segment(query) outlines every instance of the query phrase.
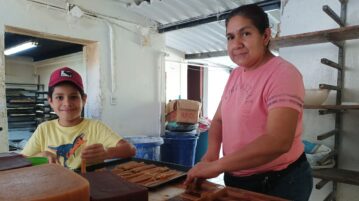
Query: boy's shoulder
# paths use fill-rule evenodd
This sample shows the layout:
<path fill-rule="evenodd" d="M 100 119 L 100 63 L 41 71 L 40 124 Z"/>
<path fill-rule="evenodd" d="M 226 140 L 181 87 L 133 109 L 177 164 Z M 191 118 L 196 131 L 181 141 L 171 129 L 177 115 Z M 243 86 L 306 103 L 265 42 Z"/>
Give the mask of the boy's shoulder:
<path fill-rule="evenodd" d="M 102 126 L 106 125 L 101 121 L 96 119 L 90 119 L 84 118 L 84 120 L 79 124 L 75 126 L 77 126 L 83 127 L 81 126 L 90 127 L 95 127 Z M 59 127 L 58 119 L 53 119 L 55 120 L 51 120 L 43 122 L 39 125 L 39 127 L 44 128 L 55 127 Z"/>
<path fill-rule="evenodd" d="M 99 120 L 95 119 L 90 119 L 84 118 L 83 122 L 89 125 L 95 125 L 103 123 Z"/>
<path fill-rule="evenodd" d="M 56 126 L 56 121 L 57 123 L 58 119 L 53 119 L 55 120 L 51 120 L 43 122 L 38 126 L 41 127 L 45 127 L 52 126 Z"/>
<path fill-rule="evenodd" d="M 85 123 L 86 121 L 86 126 L 91 129 L 109 129 L 110 127 L 106 124 L 100 120 L 96 119 L 84 119 Z"/>
<path fill-rule="evenodd" d="M 84 126 L 90 128 L 101 128 L 106 125 L 100 120 L 94 119 L 90 119 L 84 118 L 82 122 L 78 125 L 80 126 Z"/>

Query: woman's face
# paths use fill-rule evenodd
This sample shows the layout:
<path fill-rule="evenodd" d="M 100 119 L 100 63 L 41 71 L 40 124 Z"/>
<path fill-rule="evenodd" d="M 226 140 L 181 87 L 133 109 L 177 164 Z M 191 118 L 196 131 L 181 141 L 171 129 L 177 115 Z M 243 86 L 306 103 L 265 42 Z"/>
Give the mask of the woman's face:
<path fill-rule="evenodd" d="M 227 40 L 227 50 L 229 55 L 233 62 L 240 66 L 244 67 L 248 69 L 253 69 L 257 67 L 263 63 L 267 51 L 267 47 L 266 47 L 269 42 L 270 37 L 270 30 L 271 29 L 267 28 L 264 34 L 260 34 L 259 30 L 254 26 L 251 20 L 245 17 L 241 16 L 235 16 L 230 19 L 227 25 L 227 34 L 226 32 Z"/>

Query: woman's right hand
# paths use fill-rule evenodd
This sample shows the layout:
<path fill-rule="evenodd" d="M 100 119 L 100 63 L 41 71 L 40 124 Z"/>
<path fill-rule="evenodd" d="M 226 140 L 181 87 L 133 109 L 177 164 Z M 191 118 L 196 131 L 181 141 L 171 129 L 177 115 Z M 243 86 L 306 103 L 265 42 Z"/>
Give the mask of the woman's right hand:
<path fill-rule="evenodd" d="M 53 153 L 49 151 L 45 151 L 43 152 L 38 153 L 40 154 L 36 154 L 36 156 L 45 157 L 48 159 L 48 163 L 53 164 L 60 164 L 60 163 L 56 155 L 56 154 Z"/>
<path fill-rule="evenodd" d="M 219 163 L 217 162 L 219 161 L 206 162 L 202 161 L 198 163 L 192 168 L 187 172 L 187 177 L 184 183 L 184 185 L 188 186 L 189 185 L 197 178 L 198 179 L 205 179 L 212 178 L 216 177 L 223 172 Z"/>

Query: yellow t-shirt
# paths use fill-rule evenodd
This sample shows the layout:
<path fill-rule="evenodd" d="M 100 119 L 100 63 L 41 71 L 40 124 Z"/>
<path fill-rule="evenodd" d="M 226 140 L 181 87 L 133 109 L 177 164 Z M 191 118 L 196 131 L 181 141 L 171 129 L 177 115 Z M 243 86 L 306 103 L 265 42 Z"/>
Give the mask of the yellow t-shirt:
<path fill-rule="evenodd" d="M 87 146 L 96 143 L 101 143 L 105 148 L 114 147 L 122 138 L 103 123 L 97 120 L 85 119 L 78 125 L 71 127 L 64 127 L 59 124 L 57 118 L 56 120 L 48 121 L 40 124 L 22 151 L 22 155 L 31 156 L 44 151 L 50 151 L 57 155 L 58 158 L 62 165 L 71 169 L 79 168 L 81 163 L 81 151 L 85 140 Z"/>

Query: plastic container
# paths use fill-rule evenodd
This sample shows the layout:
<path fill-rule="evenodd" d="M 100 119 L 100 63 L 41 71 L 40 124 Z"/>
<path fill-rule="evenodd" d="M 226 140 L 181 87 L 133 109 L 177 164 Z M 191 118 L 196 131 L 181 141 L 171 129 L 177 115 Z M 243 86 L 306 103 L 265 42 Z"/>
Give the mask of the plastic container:
<path fill-rule="evenodd" d="M 208 148 L 208 131 L 207 131 L 199 133 L 199 137 L 197 143 L 195 157 L 195 163 L 199 162 L 203 156 L 206 152 Z"/>
<path fill-rule="evenodd" d="M 45 157 L 28 157 L 27 159 L 31 162 L 33 166 L 39 165 L 46 164 L 48 163 L 48 159 Z"/>
<path fill-rule="evenodd" d="M 195 153 L 197 142 L 198 136 L 196 133 L 192 132 L 166 132 L 164 136 L 162 136 L 164 142 L 161 146 L 161 161 L 178 164 L 188 167 L 192 167 L 194 165 L 195 157 Z"/>
<path fill-rule="evenodd" d="M 195 130 L 198 128 L 198 124 L 185 123 L 175 122 L 167 122 L 166 126 L 166 130 L 170 131 L 179 132 L 187 132 Z"/>
<path fill-rule="evenodd" d="M 163 140 L 161 137 L 147 136 L 135 136 L 133 137 L 125 137 L 126 140 L 133 144 L 136 148 L 136 158 L 140 158 L 150 160 L 159 161 L 160 159 L 160 145 L 163 144 Z"/>

